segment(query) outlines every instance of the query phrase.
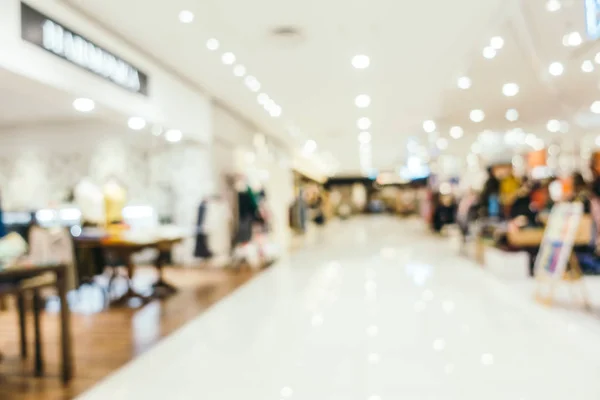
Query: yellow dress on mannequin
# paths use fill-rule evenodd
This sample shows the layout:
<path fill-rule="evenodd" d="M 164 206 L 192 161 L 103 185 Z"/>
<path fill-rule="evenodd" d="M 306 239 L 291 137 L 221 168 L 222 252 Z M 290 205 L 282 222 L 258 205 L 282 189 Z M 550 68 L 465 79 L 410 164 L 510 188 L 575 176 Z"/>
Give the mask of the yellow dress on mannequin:
<path fill-rule="evenodd" d="M 108 227 L 109 225 L 122 223 L 123 219 L 122 211 L 125 206 L 127 199 L 127 194 L 125 189 L 115 181 L 111 180 L 106 183 L 103 188 L 105 204 L 106 223 Z"/>

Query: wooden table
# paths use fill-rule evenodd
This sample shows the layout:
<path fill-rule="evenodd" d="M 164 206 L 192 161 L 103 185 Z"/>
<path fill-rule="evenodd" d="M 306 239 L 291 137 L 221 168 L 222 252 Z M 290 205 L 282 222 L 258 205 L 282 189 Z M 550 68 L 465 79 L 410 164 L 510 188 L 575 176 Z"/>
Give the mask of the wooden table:
<path fill-rule="evenodd" d="M 81 238 L 76 238 L 76 242 L 77 246 L 86 247 L 98 247 L 107 252 L 114 254 L 124 260 L 127 273 L 127 289 L 126 293 L 118 298 L 111 301 L 112 304 L 124 304 L 128 303 L 130 299 L 139 299 L 146 302 L 156 297 L 161 298 L 177 292 L 176 287 L 168 283 L 163 276 L 164 259 L 163 255 L 171 250 L 174 246 L 182 241 L 184 237 L 164 238 L 158 238 L 154 240 L 142 241 L 131 241 L 121 237 L 106 237 L 93 239 Z M 153 291 L 149 297 L 136 291 L 133 287 L 133 279 L 135 272 L 135 265 L 133 261 L 133 255 L 143 250 L 149 248 L 158 250 L 159 255 L 155 265 L 158 271 L 159 276 L 156 282 L 152 285 Z M 114 272 L 111 281 L 117 276 Z"/>
<path fill-rule="evenodd" d="M 57 290 L 61 305 L 60 310 L 61 332 L 62 377 L 65 383 L 71 380 L 73 376 L 72 342 L 71 337 L 70 310 L 66 299 L 67 291 L 67 267 L 64 265 L 48 265 L 46 266 L 16 266 L 0 270 L 0 286 L 4 286 L 7 292 L 11 291 L 10 287 L 18 289 L 24 281 L 33 278 L 37 278 L 49 273 L 53 273 L 55 278 L 53 283 Z M 36 372 L 41 372 L 42 367 L 39 348 L 38 347 L 36 361 Z M 23 303 L 18 305 L 23 308 Z M 36 331 L 36 336 L 40 333 Z"/>

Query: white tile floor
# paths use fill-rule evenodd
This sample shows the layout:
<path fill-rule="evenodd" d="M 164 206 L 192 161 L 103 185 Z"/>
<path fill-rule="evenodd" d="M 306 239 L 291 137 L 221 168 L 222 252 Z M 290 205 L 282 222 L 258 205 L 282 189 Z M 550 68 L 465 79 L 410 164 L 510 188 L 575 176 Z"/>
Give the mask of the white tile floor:
<path fill-rule="evenodd" d="M 175 399 L 238 400 L 497 400 L 600 400 L 600 334 L 584 329 L 577 329 L 551 311 L 537 306 L 467 260 L 458 256 L 447 239 L 428 236 L 418 222 L 375 217 L 337 223 L 328 227 L 319 240 L 249 283 L 83 396 L 85 400 Z"/>

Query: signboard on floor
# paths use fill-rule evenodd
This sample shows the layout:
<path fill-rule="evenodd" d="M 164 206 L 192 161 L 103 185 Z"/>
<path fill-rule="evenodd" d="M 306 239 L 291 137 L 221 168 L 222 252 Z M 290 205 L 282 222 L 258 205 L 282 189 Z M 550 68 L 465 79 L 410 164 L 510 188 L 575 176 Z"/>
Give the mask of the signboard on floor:
<path fill-rule="evenodd" d="M 583 204 L 579 202 L 561 203 L 557 204 L 553 207 L 549 216 L 544 235 L 535 264 L 535 270 L 536 278 L 545 280 L 550 279 L 554 280 L 563 278 L 572 253 L 575 239 L 583 213 Z"/>

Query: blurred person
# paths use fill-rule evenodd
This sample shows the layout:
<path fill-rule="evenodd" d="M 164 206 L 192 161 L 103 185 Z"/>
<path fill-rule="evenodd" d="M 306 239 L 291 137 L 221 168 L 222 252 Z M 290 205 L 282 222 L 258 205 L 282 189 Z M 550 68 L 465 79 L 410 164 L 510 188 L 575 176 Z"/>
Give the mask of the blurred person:
<path fill-rule="evenodd" d="M 313 222 L 319 226 L 324 225 L 325 221 L 323 206 L 323 198 L 320 192 L 316 192 L 309 207 L 313 210 Z"/>
<path fill-rule="evenodd" d="M 579 201 L 583 203 L 584 209 L 585 214 L 591 214 L 591 198 L 592 194 L 589 186 L 580 172 L 575 172 L 572 177 L 573 187 L 573 193 L 570 200 L 573 201 Z"/>
<path fill-rule="evenodd" d="M 600 249 L 600 183 L 600 173 L 595 167 L 592 160 L 591 168 L 592 176 L 592 181 L 590 191 L 590 211 L 595 227 L 594 231 L 595 235 L 595 242 L 596 254 Z"/>
<path fill-rule="evenodd" d="M 549 185 L 547 181 L 543 181 L 541 182 L 537 182 L 532 185 L 531 194 L 531 205 L 533 209 L 537 212 L 539 212 L 550 209 L 552 207 L 553 203 L 550 197 L 549 190 Z"/>
<path fill-rule="evenodd" d="M 521 184 L 519 179 L 515 177 L 511 171 L 500 183 L 500 200 L 505 212 L 505 215 L 508 215 L 510 211 L 510 207 L 515 199 L 517 192 L 520 188 Z"/>
<path fill-rule="evenodd" d="M 456 220 L 460 229 L 463 241 L 465 243 L 469 234 L 469 224 L 476 219 L 477 209 L 477 202 L 479 197 L 477 192 L 472 188 L 461 198 L 458 204 L 456 216 Z"/>
<path fill-rule="evenodd" d="M 495 214 L 495 204 L 498 200 L 498 197 L 500 193 L 500 182 L 494 174 L 492 167 L 488 167 L 487 172 L 488 176 L 481 194 L 479 203 L 480 205 L 480 216 L 485 217 L 492 217 L 498 215 L 489 215 L 491 214 Z"/>
<path fill-rule="evenodd" d="M 532 196 L 531 198 L 532 190 L 531 183 L 525 181 L 519 188 L 513 203 L 510 209 L 510 219 L 516 223 L 519 227 L 528 226 L 535 226 L 538 224 L 537 219 L 537 212 L 532 207 Z"/>
<path fill-rule="evenodd" d="M 444 195 L 437 193 L 438 199 L 436 208 L 434 209 L 433 222 L 433 228 L 436 233 L 440 233 L 444 226 L 455 222 L 456 209 L 457 209 L 455 200 L 453 195 L 446 194 Z"/>

